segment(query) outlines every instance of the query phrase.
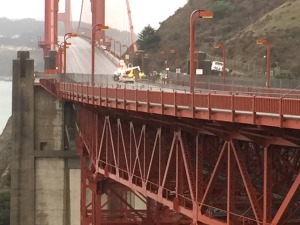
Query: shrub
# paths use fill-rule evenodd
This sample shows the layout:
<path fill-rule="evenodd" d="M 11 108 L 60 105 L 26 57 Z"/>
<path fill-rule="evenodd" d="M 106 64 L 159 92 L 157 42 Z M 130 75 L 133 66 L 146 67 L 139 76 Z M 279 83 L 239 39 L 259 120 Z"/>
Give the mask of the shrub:
<path fill-rule="evenodd" d="M 223 0 L 214 0 L 211 6 L 211 10 L 213 11 L 214 15 L 215 18 L 219 18 L 220 19 L 224 17 L 227 13 L 230 13 L 231 5 L 232 4 Z"/>
<path fill-rule="evenodd" d="M 0 191 L 0 225 L 9 225 L 10 223 L 10 191 L 7 189 L 3 189 L 1 190 Z"/>

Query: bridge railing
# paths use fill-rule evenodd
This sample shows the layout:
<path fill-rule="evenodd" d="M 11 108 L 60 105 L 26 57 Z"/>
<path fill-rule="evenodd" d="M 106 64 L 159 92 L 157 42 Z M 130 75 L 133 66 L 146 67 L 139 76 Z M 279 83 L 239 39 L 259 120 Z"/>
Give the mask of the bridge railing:
<path fill-rule="evenodd" d="M 195 77 L 195 93 L 221 93 L 226 94 L 260 96 L 291 98 L 300 98 L 300 86 L 294 79 L 294 88 L 290 89 L 284 88 L 267 88 L 259 86 L 239 85 L 234 85 L 234 82 L 222 83 L 221 78 L 214 78 L 207 76 Z M 177 75 L 172 72 L 167 80 L 158 79 L 136 79 L 135 84 L 129 84 L 117 82 L 113 80 L 113 74 L 96 74 L 94 78 L 94 85 L 96 86 L 115 87 L 129 89 L 141 89 L 153 91 L 157 90 L 167 92 L 189 92 L 189 76 L 185 75 Z M 91 74 L 67 74 L 66 76 L 62 75 L 40 75 L 36 76 L 36 79 L 42 78 L 55 79 L 60 82 L 79 83 L 92 86 Z"/>
<path fill-rule="evenodd" d="M 234 95 L 222 93 L 196 93 L 192 94 L 187 92 L 179 92 L 154 90 L 150 91 L 141 87 L 137 89 L 133 87 L 128 88 L 124 88 L 121 86 L 92 86 L 87 84 L 77 83 L 65 83 L 63 82 L 58 84 L 57 89 L 67 98 L 68 93 L 73 93 L 78 96 L 82 96 L 86 98 L 105 99 L 122 101 L 123 102 L 133 102 L 137 104 L 146 104 L 146 103 L 172 107 L 195 108 L 213 110 L 211 109 L 228 110 L 229 112 L 262 113 L 274 114 L 274 116 L 283 115 L 289 115 L 300 116 L 300 103 L 299 99 L 287 98 L 281 98 L 265 96 L 238 95 Z"/>

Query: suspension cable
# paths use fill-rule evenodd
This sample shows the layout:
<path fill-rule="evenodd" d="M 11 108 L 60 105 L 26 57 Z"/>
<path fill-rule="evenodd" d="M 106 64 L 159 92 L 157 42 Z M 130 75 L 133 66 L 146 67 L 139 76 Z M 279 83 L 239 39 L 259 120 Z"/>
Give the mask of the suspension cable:
<path fill-rule="evenodd" d="M 82 0 L 81 8 L 79 20 L 77 29 L 77 33 L 78 33 L 80 25 L 81 25 L 81 21 L 83 8 L 83 4 L 84 0 Z"/>

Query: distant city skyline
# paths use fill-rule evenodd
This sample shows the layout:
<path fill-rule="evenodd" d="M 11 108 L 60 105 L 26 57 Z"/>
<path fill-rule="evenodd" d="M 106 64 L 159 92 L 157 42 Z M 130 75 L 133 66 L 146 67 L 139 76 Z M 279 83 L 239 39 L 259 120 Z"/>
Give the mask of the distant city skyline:
<path fill-rule="evenodd" d="M 188 0 L 147 0 L 130 0 L 131 14 L 135 33 L 140 33 L 146 25 L 150 25 L 156 29 L 159 29 L 159 23 L 165 20 L 170 16 L 174 14 L 177 9 L 184 6 Z M 39 20 L 44 20 L 44 0 L 12 0 L 4 2 L 0 8 L 0 17 L 6 17 L 10 19 L 16 19 L 31 18 Z M 106 2 L 106 7 L 109 11 L 106 15 L 106 22 L 108 26 L 119 29 L 125 30 L 129 26 L 125 0 L 110 0 Z M 72 18 L 75 22 L 79 20 L 81 5 L 82 0 L 71 0 L 72 10 Z M 64 4 L 64 0 L 60 0 L 60 8 L 63 8 Z M 89 3 L 91 1 L 85 0 Z"/>

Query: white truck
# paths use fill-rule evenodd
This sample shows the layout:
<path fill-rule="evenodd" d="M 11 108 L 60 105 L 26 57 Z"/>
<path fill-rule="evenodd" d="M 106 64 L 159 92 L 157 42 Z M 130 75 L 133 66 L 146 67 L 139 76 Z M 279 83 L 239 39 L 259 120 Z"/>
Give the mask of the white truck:
<path fill-rule="evenodd" d="M 224 66 L 223 62 L 217 61 L 212 61 L 211 70 L 214 71 L 222 72 L 223 70 L 223 64 Z M 231 72 L 232 71 L 228 68 L 225 68 L 226 73 L 227 72 Z"/>
<path fill-rule="evenodd" d="M 127 83 L 134 83 L 135 79 L 134 72 L 135 69 L 138 69 L 140 72 L 140 67 L 138 66 L 134 66 L 136 67 L 129 67 L 123 68 L 125 67 L 119 68 L 114 72 L 113 78 L 115 82 L 116 81 Z"/>
<path fill-rule="evenodd" d="M 212 61 L 211 70 L 214 71 L 219 71 L 219 72 L 223 71 L 223 62 L 217 61 Z"/>

